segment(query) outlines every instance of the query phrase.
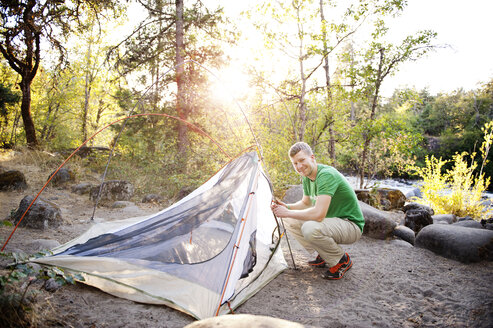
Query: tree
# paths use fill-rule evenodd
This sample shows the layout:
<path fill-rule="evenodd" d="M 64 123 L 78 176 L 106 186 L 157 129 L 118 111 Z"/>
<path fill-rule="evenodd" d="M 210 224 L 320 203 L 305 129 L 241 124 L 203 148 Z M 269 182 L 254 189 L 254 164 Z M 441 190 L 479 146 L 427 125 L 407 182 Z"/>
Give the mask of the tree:
<path fill-rule="evenodd" d="M 21 113 L 26 134 L 27 145 L 35 148 L 38 144 L 34 122 L 31 113 L 31 85 L 40 66 L 41 58 L 41 40 L 45 39 L 53 48 L 58 50 L 60 55 L 60 62 L 65 61 L 65 50 L 62 44 L 62 39 L 68 35 L 73 29 L 73 23 L 78 22 L 78 17 L 82 10 L 92 10 L 97 16 L 101 9 L 114 6 L 113 1 L 87 0 L 73 0 L 69 2 L 54 0 L 37 1 L 33 0 L 14 0 L 10 1 L 1 1 L 0 8 L 1 29 L 0 34 L 0 51 L 12 69 L 20 75 L 21 79 L 19 84 L 22 92 Z"/>
<path fill-rule="evenodd" d="M 183 0 L 176 0 L 176 47 L 175 52 L 176 58 L 175 62 L 177 67 L 176 69 L 177 99 L 176 105 L 177 111 L 179 117 L 186 120 L 187 112 L 185 107 L 184 94 L 185 90 L 184 81 L 184 56 L 185 52 L 184 39 Z M 178 153 L 186 158 L 186 147 L 188 146 L 187 129 L 186 125 L 181 121 L 178 126 Z"/>
<path fill-rule="evenodd" d="M 12 90 L 10 85 L 4 86 L 3 83 L 0 83 L 0 142 L 3 147 L 11 145 L 12 137 L 10 142 L 7 141 L 6 134 L 9 113 L 8 108 L 12 105 L 17 103 L 20 99 L 20 95 L 16 92 Z"/>
<path fill-rule="evenodd" d="M 228 39 L 228 30 L 219 28 L 223 22 L 222 9 L 209 10 L 201 1 L 196 1 L 185 6 L 183 0 L 176 0 L 172 3 L 161 0 L 139 0 L 140 4 L 144 7 L 148 14 L 146 18 L 138 24 L 131 34 L 114 47 L 111 53 L 117 60 L 118 68 L 122 76 L 137 76 L 141 82 L 149 88 L 148 96 L 146 100 L 154 112 L 163 111 L 177 116 L 184 120 L 188 120 L 193 116 L 198 116 L 200 99 L 197 95 L 201 93 L 201 84 L 205 83 L 205 71 L 196 68 L 190 60 L 211 67 L 216 67 L 222 62 L 222 51 L 216 44 Z M 177 147 L 180 160 L 186 161 L 186 152 L 190 143 L 187 125 L 180 122 L 172 125 L 176 132 Z M 155 136 L 158 125 L 157 121 L 151 128 L 149 135 Z M 163 68 L 174 69 L 175 74 L 165 74 Z M 164 95 L 173 94 L 173 100 Z M 150 71 L 151 82 L 147 80 Z"/>
<path fill-rule="evenodd" d="M 369 48 L 359 53 L 360 57 L 359 63 L 348 71 L 354 80 L 354 84 L 358 85 L 357 92 L 368 101 L 368 113 L 364 119 L 367 127 L 363 133 L 364 140 L 359 157 L 360 158 L 358 168 L 360 183 L 360 187 L 363 187 L 367 166 L 368 156 L 371 142 L 374 137 L 376 132 L 373 128 L 373 124 L 377 118 L 377 111 L 380 101 L 380 92 L 382 84 L 386 77 L 393 74 L 401 63 L 411 60 L 416 60 L 424 55 L 435 47 L 431 44 L 432 40 L 436 37 L 436 33 L 432 31 L 421 31 L 412 36 L 408 36 L 397 46 L 387 42 L 377 40 L 387 32 L 387 28 L 382 20 L 377 20 L 374 35 L 375 40 L 370 44 Z"/>
<path fill-rule="evenodd" d="M 293 140 L 305 140 L 315 148 L 319 143 L 327 142 L 321 138 L 328 130 L 328 150 L 331 160 L 335 163 L 336 142 L 337 138 L 335 129 L 337 112 L 333 100 L 334 88 L 341 88 L 340 79 L 333 83 L 332 73 L 329 69 L 329 61 L 335 58 L 338 52 L 343 52 L 343 47 L 360 28 L 369 17 L 389 15 L 402 9 L 404 1 L 377 0 L 361 2 L 354 5 L 340 6 L 333 2 L 320 0 L 316 3 L 312 1 L 284 0 L 286 1 L 266 2 L 257 7 L 266 18 L 256 23 L 259 29 L 264 31 L 266 47 L 279 50 L 277 54 L 284 57 L 284 62 L 292 62 L 293 70 L 286 73 L 286 78 L 276 85 L 271 81 L 259 79 L 266 85 L 274 89 L 277 95 L 281 96 L 284 102 L 296 102 L 297 108 L 290 112 L 293 129 Z M 318 14 L 320 18 L 319 22 L 313 19 Z M 328 7 L 331 17 L 325 14 Z M 324 71 L 322 76 L 319 71 L 322 67 Z"/>

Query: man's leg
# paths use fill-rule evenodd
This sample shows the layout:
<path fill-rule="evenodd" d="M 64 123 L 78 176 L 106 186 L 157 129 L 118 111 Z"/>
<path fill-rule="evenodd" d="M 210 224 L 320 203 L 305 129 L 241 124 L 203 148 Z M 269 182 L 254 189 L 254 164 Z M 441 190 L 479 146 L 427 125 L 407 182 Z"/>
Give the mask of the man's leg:
<path fill-rule="evenodd" d="M 344 252 L 338 244 L 350 244 L 355 242 L 361 238 L 361 230 L 356 224 L 348 220 L 337 218 L 325 218 L 322 222 L 310 221 L 304 222 L 301 227 L 302 238 L 309 246 L 311 248 L 317 251 L 330 267 L 336 266 L 344 255 Z"/>
<path fill-rule="evenodd" d="M 301 230 L 302 225 L 307 221 L 298 220 L 289 218 L 284 218 L 283 220 L 286 230 L 289 231 L 290 235 L 294 236 L 295 239 L 311 254 L 315 252 L 315 250 L 311 244 L 305 239 Z"/>

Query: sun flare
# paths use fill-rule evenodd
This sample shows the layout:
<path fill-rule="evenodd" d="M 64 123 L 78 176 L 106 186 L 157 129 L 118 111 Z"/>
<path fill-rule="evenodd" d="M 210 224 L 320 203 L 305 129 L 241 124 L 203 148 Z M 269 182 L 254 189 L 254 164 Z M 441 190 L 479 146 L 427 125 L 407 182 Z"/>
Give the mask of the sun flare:
<path fill-rule="evenodd" d="M 230 65 L 216 72 L 211 84 L 210 91 L 213 99 L 222 102 L 229 102 L 240 101 L 248 97 L 250 93 L 250 77 L 237 65 Z"/>

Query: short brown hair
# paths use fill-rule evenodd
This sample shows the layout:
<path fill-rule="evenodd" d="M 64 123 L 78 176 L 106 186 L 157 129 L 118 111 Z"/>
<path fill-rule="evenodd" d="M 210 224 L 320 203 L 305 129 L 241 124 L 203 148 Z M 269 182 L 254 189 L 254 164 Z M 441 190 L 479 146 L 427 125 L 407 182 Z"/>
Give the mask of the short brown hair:
<path fill-rule="evenodd" d="M 307 143 L 303 142 L 297 142 L 290 147 L 289 151 L 289 155 L 290 157 L 294 157 L 295 155 L 301 151 L 303 151 L 308 155 L 313 155 L 313 152 L 311 148 Z"/>

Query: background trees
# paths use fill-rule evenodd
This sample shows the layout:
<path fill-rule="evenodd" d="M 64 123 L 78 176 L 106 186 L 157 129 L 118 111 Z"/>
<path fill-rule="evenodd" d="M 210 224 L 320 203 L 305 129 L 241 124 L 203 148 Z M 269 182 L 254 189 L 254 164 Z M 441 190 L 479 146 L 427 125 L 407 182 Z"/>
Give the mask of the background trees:
<path fill-rule="evenodd" d="M 76 0 L 67 2 L 19 0 L 1 3 L 1 48 L 4 59 L 1 66 L 0 146 L 38 145 L 57 150 L 76 147 L 96 130 L 114 120 L 132 113 L 161 113 L 174 116 L 193 124 L 218 141 L 230 155 L 235 155 L 255 142 L 242 114 L 247 115 L 263 150 L 264 161 L 277 190 L 299 180 L 292 171 L 286 152 L 293 141 L 302 140 L 312 145 L 320 162 L 331 164 L 348 173 L 360 175 L 361 187 L 367 178 L 404 174 L 399 169 L 410 163 L 423 164 L 426 154 L 450 159 L 456 152 L 477 150 L 482 140 L 481 127 L 493 117 L 493 89 L 491 80 L 475 90 L 459 90 L 446 94 L 433 95 L 425 90 L 396 90 L 388 100 L 381 93 L 381 88 L 402 63 L 422 57 L 433 48 L 434 31 L 423 31 L 391 41 L 387 37 L 387 19 L 405 10 L 405 1 L 375 0 L 362 2 L 306 1 L 264 1 L 254 10 L 243 16 L 243 22 L 231 22 L 221 9 L 206 1 L 141 0 L 125 3 L 126 8 L 110 1 Z M 154 178 L 165 172 L 173 194 L 183 186 L 200 182 L 199 178 L 216 169 L 227 160 L 211 141 L 181 121 L 156 117 L 143 117 L 125 122 L 125 130 L 116 141 L 123 124 L 115 125 L 93 141 L 93 145 L 115 146 L 120 158 L 136 165 Z M 229 64 L 228 47 L 237 47 L 240 32 L 246 32 L 251 24 L 257 25 L 258 47 L 248 66 L 252 83 L 247 87 L 233 81 L 227 88 L 214 83 L 223 77 L 221 68 Z M 230 89 L 245 88 L 248 94 L 240 103 L 233 101 Z M 23 118 L 25 133 L 20 130 L 19 117 Z M 487 176 L 492 168 L 486 166 Z"/>
<path fill-rule="evenodd" d="M 66 61 L 63 41 L 74 28 L 73 24 L 78 22 L 79 16 L 84 10 L 91 10 L 98 16 L 99 11 L 114 4 L 109 1 L 87 0 L 77 0 L 67 3 L 54 0 L 37 1 L 33 0 L 16 0 L 12 1 L 2 1 L 0 7 L 1 26 L 0 39 L 0 51 L 10 66 L 21 78 L 19 83 L 22 94 L 21 113 L 23 120 L 27 144 L 32 147 L 38 145 L 35 127 L 31 113 L 31 84 L 39 69 L 42 57 L 41 52 L 42 40 L 46 41 L 55 49 L 59 50 L 60 62 Z"/>

